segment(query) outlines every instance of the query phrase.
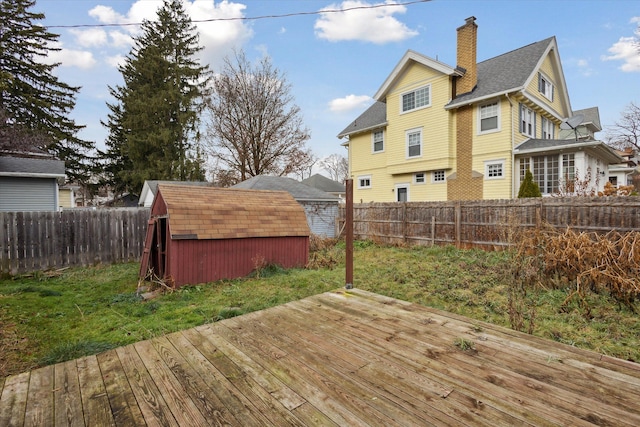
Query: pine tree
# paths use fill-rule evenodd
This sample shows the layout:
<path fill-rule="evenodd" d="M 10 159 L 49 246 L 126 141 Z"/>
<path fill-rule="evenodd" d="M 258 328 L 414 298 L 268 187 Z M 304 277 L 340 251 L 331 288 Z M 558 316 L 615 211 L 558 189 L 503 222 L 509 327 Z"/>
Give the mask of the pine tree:
<path fill-rule="evenodd" d="M 109 130 L 106 153 L 101 153 L 107 167 L 112 172 L 111 179 L 116 185 L 134 193 L 140 190 L 146 179 L 184 180 L 194 176 L 202 177 L 201 164 L 197 162 L 199 114 L 201 110 L 210 74 L 206 66 L 201 66 L 195 56 L 201 49 L 195 27 L 186 13 L 180 0 L 166 0 L 159 10 L 157 21 L 145 21 L 142 25 L 142 34 L 134 40 L 134 46 L 120 69 L 125 84 L 109 89 L 117 102 L 109 105 L 111 112 L 105 125 Z"/>
<path fill-rule="evenodd" d="M 52 51 L 59 50 L 52 46 L 59 36 L 50 32 L 36 22 L 44 19 L 44 14 L 31 12 L 36 0 L 1 0 L 0 8 L 0 109 L 4 111 L 11 122 L 35 134 L 42 149 L 65 161 L 68 176 L 73 180 L 81 180 L 87 176 L 86 154 L 94 145 L 90 142 L 81 140 L 75 135 L 83 127 L 76 124 L 69 116 L 75 105 L 75 98 L 79 89 L 62 82 L 52 73 L 59 64 L 46 64 L 43 60 Z"/>
<path fill-rule="evenodd" d="M 518 198 L 541 197 L 541 191 L 538 184 L 533 180 L 533 176 L 531 171 L 527 169 L 525 177 L 520 186 L 518 194 Z"/>

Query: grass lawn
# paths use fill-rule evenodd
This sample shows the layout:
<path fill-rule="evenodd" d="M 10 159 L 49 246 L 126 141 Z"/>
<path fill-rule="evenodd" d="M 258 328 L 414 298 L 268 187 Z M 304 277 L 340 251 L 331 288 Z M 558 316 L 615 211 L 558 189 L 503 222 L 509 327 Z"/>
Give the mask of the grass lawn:
<path fill-rule="evenodd" d="M 0 281 L 0 378 L 39 366 L 63 361 L 167 333 L 265 308 L 344 286 L 344 249 L 341 245 L 312 254 L 312 259 L 323 268 L 285 271 L 268 267 L 255 277 L 190 286 L 145 302 L 136 294 L 138 263 L 67 270 L 53 277 L 43 274 Z M 515 313 L 535 335 L 629 360 L 640 362 L 640 323 L 637 315 L 606 295 L 590 295 L 588 316 L 576 300 L 561 307 L 570 289 L 533 289 L 520 296 L 516 305 L 508 299 L 513 280 L 510 271 L 510 254 L 505 252 L 486 252 L 478 250 L 459 250 L 452 247 L 381 247 L 368 242 L 356 242 L 354 284 L 358 288 L 460 314 L 468 317 L 509 327 Z"/>

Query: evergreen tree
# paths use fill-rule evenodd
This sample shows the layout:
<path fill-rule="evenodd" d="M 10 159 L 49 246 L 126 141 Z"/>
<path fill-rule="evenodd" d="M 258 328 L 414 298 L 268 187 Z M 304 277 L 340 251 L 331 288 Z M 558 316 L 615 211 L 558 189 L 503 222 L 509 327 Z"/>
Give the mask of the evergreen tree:
<path fill-rule="evenodd" d="M 158 21 L 145 21 L 142 25 L 142 34 L 134 40 L 134 46 L 120 69 L 125 84 L 109 89 L 117 102 L 108 105 L 111 112 L 105 125 L 109 130 L 107 149 L 102 155 L 112 183 L 118 188 L 124 188 L 131 192 L 139 192 L 146 179 L 184 180 L 194 177 L 203 177 L 202 162 L 198 161 L 198 135 L 199 118 L 210 74 L 206 66 L 201 66 L 195 56 L 202 49 L 198 44 L 198 35 L 180 0 L 165 0 L 163 6 L 158 10 Z"/>
<path fill-rule="evenodd" d="M 533 176 L 531 171 L 527 169 L 525 177 L 520 186 L 518 194 L 518 198 L 542 197 L 541 191 L 538 184 L 533 180 Z"/>
<path fill-rule="evenodd" d="M 45 64 L 43 60 L 52 51 L 59 50 L 51 46 L 59 36 L 50 32 L 44 27 L 36 23 L 44 18 L 44 14 L 32 12 L 31 8 L 35 5 L 35 0 L 1 0 L 0 5 L 0 110 L 4 110 L 10 122 L 39 136 L 33 140 L 42 146 L 36 147 L 46 151 L 65 161 L 67 173 L 72 180 L 82 180 L 87 177 L 86 154 L 93 144 L 76 137 L 77 133 L 83 126 L 76 125 L 69 115 L 75 105 L 75 97 L 79 89 L 59 81 L 53 72 L 59 64 Z"/>

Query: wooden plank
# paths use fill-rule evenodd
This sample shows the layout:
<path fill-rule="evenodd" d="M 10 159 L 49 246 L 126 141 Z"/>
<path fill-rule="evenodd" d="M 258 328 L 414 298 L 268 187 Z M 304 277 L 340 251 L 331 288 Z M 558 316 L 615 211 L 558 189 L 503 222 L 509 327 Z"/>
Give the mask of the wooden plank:
<path fill-rule="evenodd" d="M 152 344 L 167 366 L 172 371 L 191 399 L 206 419 L 217 425 L 242 425 L 226 407 L 193 367 L 184 358 L 177 349 L 185 345 L 190 346 L 190 343 L 186 340 L 182 334 L 177 333 L 152 340 Z"/>
<path fill-rule="evenodd" d="M 278 424 L 283 425 L 302 426 L 303 424 L 298 419 L 293 416 L 289 410 L 258 383 L 255 378 L 250 377 L 242 368 L 231 359 L 234 351 L 215 335 L 206 334 L 206 339 L 212 343 L 215 349 L 222 350 L 223 358 L 218 353 L 217 357 L 208 358 L 211 363 L 221 372 L 246 399 L 252 406 L 251 411 L 253 415 L 260 419 L 264 425 Z M 213 356 L 209 351 L 211 346 L 208 347 L 201 342 L 200 350 L 209 353 L 208 356 Z"/>
<path fill-rule="evenodd" d="M 30 376 L 30 372 L 26 372 L 21 374 L 10 376 L 6 379 L 0 398 L 0 426 L 22 426 L 24 423 L 25 412 Z"/>
<path fill-rule="evenodd" d="M 54 365 L 54 399 L 55 425 L 60 426 L 79 427 L 84 425 L 83 411 L 76 362 L 74 360 Z"/>
<path fill-rule="evenodd" d="M 136 400 L 121 363 L 115 350 L 110 350 L 97 355 L 97 359 L 99 364 L 106 390 L 115 424 L 119 426 L 145 426 L 146 424 Z"/>
<path fill-rule="evenodd" d="M 132 345 L 117 348 L 116 351 L 126 374 L 130 386 L 146 423 L 150 426 L 179 426 L 172 413 L 169 409 L 161 394 L 142 361 Z"/>
<path fill-rule="evenodd" d="M 49 365 L 32 371 L 30 381 L 25 414 L 24 426 L 39 426 L 51 424 L 53 422 L 54 414 L 53 398 L 54 372 L 53 366 Z"/>
<path fill-rule="evenodd" d="M 166 404 L 179 425 L 202 426 L 207 426 L 208 422 L 191 399 L 187 399 L 188 395 L 186 391 L 175 377 L 172 371 L 163 362 L 152 344 L 152 342 L 159 346 L 163 345 L 154 340 L 135 343 L 134 347 L 144 362 L 147 369 L 151 377 L 154 381 Z"/>
<path fill-rule="evenodd" d="M 109 402 L 96 356 L 88 356 L 76 360 L 77 369 L 85 422 L 86 426 L 115 426 Z"/>
<path fill-rule="evenodd" d="M 243 426 L 259 426 L 264 424 L 251 412 L 253 405 L 246 398 L 243 394 L 238 391 L 228 378 L 227 378 L 208 360 L 218 357 L 225 357 L 222 353 L 217 351 L 203 336 L 193 329 L 172 335 L 171 341 L 181 344 L 176 347 L 184 358 L 189 362 L 191 366 L 203 379 L 207 380 L 208 387 L 214 392 L 217 397 L 234 416 L 237 420 L 241 420 Z"/>

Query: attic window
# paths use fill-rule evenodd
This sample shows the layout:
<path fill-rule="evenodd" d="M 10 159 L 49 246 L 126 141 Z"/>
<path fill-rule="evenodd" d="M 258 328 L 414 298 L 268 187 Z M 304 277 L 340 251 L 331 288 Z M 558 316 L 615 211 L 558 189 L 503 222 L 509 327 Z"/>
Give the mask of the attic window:
<path fill-rule="evenodd" d="M 553 101 L 554 91 L 554 87 L 550 80 L 541 73 L 538 73 L 538 83 L 539 92 L 545 96 L 548 100 Z"/>
<path fill-rule="evenodd" d="M 430 84 L 410 92 L 404 93 L 401 98 L 402 99 L 401 108 L 401 113 L 412 111 L 420 108 L 429 107 L 430 105 Z"/>

